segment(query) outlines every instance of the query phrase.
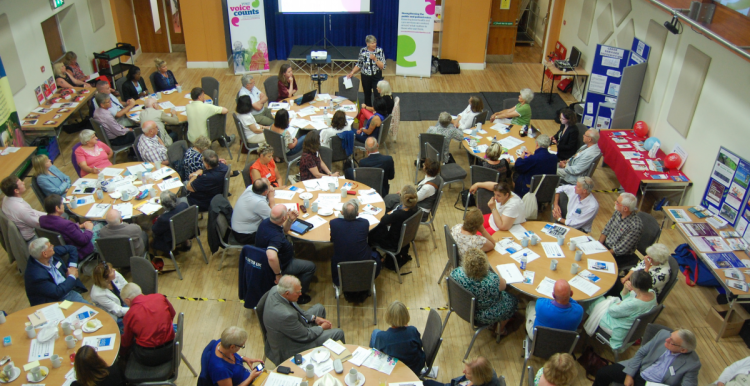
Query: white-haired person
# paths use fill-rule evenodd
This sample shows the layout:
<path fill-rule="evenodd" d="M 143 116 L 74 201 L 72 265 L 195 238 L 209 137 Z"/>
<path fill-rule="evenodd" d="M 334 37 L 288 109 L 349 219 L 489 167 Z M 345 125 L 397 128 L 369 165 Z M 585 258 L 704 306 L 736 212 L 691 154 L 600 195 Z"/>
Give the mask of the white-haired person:
<path fill-rule="evenodd" d="M 717 381 L 710 385 L 712 386 L 742 386 L 746 384 L 748 379 L 748 375 L 750 375 L 750 356 L 739 360 L 730 365 L 722 371 Z"/>
<path fill-rule="evenodd" d="M 598 212 L 599 205 L 596 199 L 592 194 L 594 187 L 594 181 L 589 177 L 579 177 L 577 181 L 576 185 L 562 185 L 557 187 L 554 200 L 553 211 L 552 213 L 557 222 L 576 229 L 586 233 L 591 232 L 593 221 Z M 562 216 L 562 209 L 559 203 L 561 194 L 565 194 L 568 200 L 568 204 L 566 208 L 566 215 Z"/>
<path fill-rule="evenodd" d="M 47 238 L 36 238 L 28 244 L 29 253 L 32 258 L 28 260 L 27 266 L 24 275 L 25 288 L 27 297 L 31 306 L 52 302 L 69 301 L 87 303 L 80 294 L 88 291 L 79 278 L 78 265 L 78 254 L 76 248 L 70 245 L 58 246 L 52 246 Z M 68 257 L 68 264 L 64 263 L 62 259 L 67 253 Z"/>
<path fill-rule="evenodd" d="M 377 46 L 377 39 L 372 34 L 365 37 L 366 46 L 359 51 L 357 63 L 350 73 L 346 75 L 347 79 L 353 77 L 357 72 L 361 72 L 361 78 L 364 95 L 364 104 L 372 106 L 375 99 L 379 98 L 379 92 L 376 87 L 383 78 L 383 71 L 386 66 L 386 59 L 382 48 Z"/>
<path fill-rule="evenodd" d="M 646 257 L 642 260 L 623 277 L 616 281 L 614 285 L 608 294 L 619 294 L 625 282 L 637 271 L 645 271 L 650 275 L 652 283 L 652 287 L 656 294 L 659 295 L 669 280 L 672 274 L 669 260 L 671 253 L 669 249 L 663 244 L 657 243 L 650 246 L 646 249 Z"/>
<path fill-rule="evenodd" d="M 461 130 L 469 129 L 473 126 L 474 122 L 474 118 L 483 111 L 484 107 L 482 99 L 476 96 L 471 96 L 468 102 L 468 106 L 460 113 L 457 116 L 452 122 L 453 126 Z"/>
<path fill-rule="evenodd" d="M 409 326 L 410 317 L 408 308 L 401 301 L 397 300 L 389 305 L 386 311 L 385 320 L 390 326 L 387 330 L 383 331 L 375 328 L 372 333 L 369 346 L 401 361 L 416 374 L 420 374 L 425 365 L 425 354 L 420 334 L 417 328 L 413 326 Z"/>
<path fill-rule="evenodd" d="M 99 234 L 100 239 L 111 237 L 121 237 L 126 236 L 134 239 L 135 256 L 143 256 L 146 250 L 149 238 L 147 233 L 141 229 L 139 225 L 132 223 L 126 223 L 122 221 L 122 214 L 112 205 L 108 211 L 107 211 L 105 219 L 107 224 L 100 229 Z"/>
<path fill-rule="evenodd" d="M 211 341 L 204 349 L 201 358 L 201 370 L 197 386 L 249 386 L 262 372 L 254 368 L 256 363 L 263 363 L 262 360 L 250 358 L 238 354 L 240 350 L 245 348 L 248 336 L 247 331 L 239 327 L 231 326 L 223 330 L 220 339 Z M 243 366 L 247 364 L 250 369 Z"/>
<path fill-rule="evenodd" d="M 170 113 L 167 113 L 163 110 L 159 110 L 155 108 L 157 104 L 157 100 L 153 98 L 146 98 L 145 100 L 144 107 L 140 114 L 140 121 L 142 125 L 149 121 L 155 122 L 159 130 L 158 134 L 165 146 L 168 147 L 179 138 L 177 132 L 172 131 L 168 132 L 165 127 L 165 125 L 179 125 L 179 120 L 177 116 Z"/>
<path fill-rule="evenodd" d="M 386 104 L 386 117 L 392 114 L 394 106 L 394 99 L 393 99 L 391 87 L 388 81 L 384 80 L 380 80 L 377 84 L 377 89 L 378 93 L 383 100 Z M 372 116 L 376 111 L 373 106 L 369 106 L 364 103 L 361 104 L 360 114 L 358 115 L 358 119 L 360 123 L 360 128 L 364 127 L 364 122 Z"/>
<path fill-rule="evenodd" d="M 519 103 L 512 107 L 493 114 L 490 119 L 492 122 L 501 123 L 524 126 L 530 125 L 532 110 L 530 104 L 534 97 L 534 93 L 530 88 L 525 88 L 520 91 L 518 99 Z"/>
<path fill-rule="evenodd" d="M 89 129 L 85 129 L 80 132 L 79 137 L 81 146 L 76 149 L 74 153 L 82 175 L 89 174 L 97 174 L 105 168 L 112 165 L 111 160 L 113 156 L 112 150 L 105 144 L 98 140 L 94 131 Z"/>
<path fill-rule="evenodd" d="M 246 74 L 242 76 L 241 81 L 242 86 L 238 93 L 238 99 L 245 95 L 250 97 L 251 101 L 251 112 L 254 117 L 255 122 L 260 125 L 269 126 L 274 123 L 274 117 L 269 108 L 264 106 L 269 100 L 266 94 L 260 91 L 256 86 L 256 82 L 252 74 Z"/>
<path fill-rule="evenodd" d="M 123 333 L 123 318 L 129 309 L 123 301 L 121 297 L 121 291 L 128 283 L 120 273 L 114 269 L 111 263 L 102 262 L 96 265 L 92 274 L 93 283 L 90 294 L 92 302 L 98 307 L 101 308 L 111 315 L 115 317 L 121 334 Z"/>
<path fill-rule="evenodd" d="M 599 242 L 603 244 L 614 257 L 618 267 L 627 267 L 636 265 L 639 260 L 635 253 L 636 248 L 642 232 L 643 225 L 636 213 L 637 209 L 637 199 L 632 193 L 621 193 L 616 202 L 614 207 L 615 211 L 603 229 L 599 238 Z"/>
<path fill-rule="evenodd" d="M 173 343 L 175 336 L 173 325 L 173 320 L 176 313 L 173 307 L 164 295 L 157 293 L 144 296 L 140 287 L 134 283 L 128 283 L 122 289 L 120 294 L 121 300 L 130 308 L 123 318 L 124 330 L 121 341 L 121 356 L 132 351 L 132 354 L 139 363 L 146 366 L 158 366 L 171 360 L 174 352 Z"/>
<path fill-rule="evenodd" d="M 559 161 L 557 173 L 565 182 L 563 183 L 574 184 L 579 176 L 586 176 L 592 164 L 601 153 L 598 143 L 600 136 L 598 129 L 589 129 L 584 133 L 583 140 L 583 144 L 573 156 L 566 160 Z"/>
<path fill-rule="evenodd" d="M 450 152 L 450 145 L 453 139 L 460 142 L 464 137 L 462 132 L 456 128 L 453 124 L 451 115 L 447 112 L 441 112 L 439 115 L 437 124 L 428 128 L 427 133 L 430 134 L 440 134 L 445 138 L 443 142 L 443 149 L 435 149 L 440 152 L 443 157 L 443 163 L 455 162 Z"/>
<path fill-rule="evenodd" d="M 517 174 L 514 184 L 514 191 L 519 197 L 523 197 L 530 189 L 532 177 L 541 174 L 550 174 L 555 175 L 557 168 L 557 155 L 549 153 L 548 148 L 551 143 L 550 137 L 544 134 L 541 134 L 536 137 L 536 148 L 533 155 L 526 151 L 515 161 L 514 169 Z"/>
<path fill-rule="evenodd" d="M 168 159 L 168 152 L 167 148 L 158 135 L 159 131 L 158 127 L 154 121 L 148 121 L 143 123 L 142 129 L 143 133 L 140 137 L 137 146 L 139 152 L 144 162 L 152 163 L 156 167 L 167 166 L 171 165 Z"/>

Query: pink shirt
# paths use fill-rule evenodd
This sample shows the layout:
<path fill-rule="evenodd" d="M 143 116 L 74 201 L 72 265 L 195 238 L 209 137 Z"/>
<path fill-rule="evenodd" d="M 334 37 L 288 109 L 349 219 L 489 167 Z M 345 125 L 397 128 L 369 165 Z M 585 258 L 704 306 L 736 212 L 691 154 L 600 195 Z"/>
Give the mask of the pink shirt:
<path fill-rule="evenodd" d="M 77 148 L 75 152 L 76 160 L 79 164 L 85 161 L 88 167 L 95 167 L 102 169 L 112 165 L 108 157 L 107 152 L 112 150 L 108 146 L 100 141 L 98 141 L 94 151 L 88 151 L 83 148 L 83 146 Z"/>
<path fill-rule="evenodd" d="M 22 236 L 26 241 L 30 239 L 35 235 L 34 228 L 39 227 L 39 217 L 47 214 L 46 213 L 35 210 L 21 197 L 9 197 L 5 196 L 3 200 L 2 207 L 3 212 L 19 229 Z"/>

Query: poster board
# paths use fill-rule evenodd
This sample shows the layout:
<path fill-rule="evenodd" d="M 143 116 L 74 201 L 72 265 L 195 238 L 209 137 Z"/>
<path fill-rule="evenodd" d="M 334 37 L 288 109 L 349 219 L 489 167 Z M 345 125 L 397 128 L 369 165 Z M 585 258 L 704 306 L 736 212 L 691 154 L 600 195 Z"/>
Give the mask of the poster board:
<path fill-rule="evenodd" d="M 2 62 L 2 58 L 0 58 L 0 146 L 10 146 L 14 145 L 13 141 L 16 130 L 20 128 L 20 123 L 18 117 L 11 87 Z"/>
<path fill-rule="evenodd" d="M 433 41 L 435 7 L 435 3 L 416 0 L 400 0 L 399 8 L 396 71 L 396 75 L 431 77 L 431 65 Z"/>
<path fill-rule="evenodd" d="M 750 235 L 747 229 L 750 222 L 750 207 L 747 202 L 750 179 L 750 162 L 725 148 L 721 147 L 716 158 L 707 186 L 701 201 L 701 205 L 725 220 L 739 232 L 743 237 L 748 233 L 747 239 Z"/>
<path fill-rule="evenodd" d="M 233 70 L 235 74 L 240 74 L 254 72 L 265 72 L 269 70 L 268 44 L 267 46 L 264 4 L 262 1 L 236 0 L 227 0 L 229 29 L 232 45 Z"/>

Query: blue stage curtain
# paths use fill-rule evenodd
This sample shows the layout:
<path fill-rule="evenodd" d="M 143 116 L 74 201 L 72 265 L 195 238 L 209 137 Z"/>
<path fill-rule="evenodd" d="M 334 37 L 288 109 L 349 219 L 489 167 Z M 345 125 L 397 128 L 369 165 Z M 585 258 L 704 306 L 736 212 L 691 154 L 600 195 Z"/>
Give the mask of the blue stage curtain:
<path fill-rule="evenodd" d="M 336 46 L 346 46 L 365 47 L 365 36 L 374 35 L 378 42 L 378 46 L 382 47 L 387 58 L 396 60 L 398 16 L 399 0 L 371 0 L 371 8 L 372 14 L 332 14 L 329 21 L 329 15 L 315 14 L 278 14 L 278 0 L 264 0 L 267 37 L 267 42 L 269 49 L 269 60 L 287 60 L 293 45 L 312 45 L 323 38 L 323 20 L 325 16 L 326 37 Z"/>

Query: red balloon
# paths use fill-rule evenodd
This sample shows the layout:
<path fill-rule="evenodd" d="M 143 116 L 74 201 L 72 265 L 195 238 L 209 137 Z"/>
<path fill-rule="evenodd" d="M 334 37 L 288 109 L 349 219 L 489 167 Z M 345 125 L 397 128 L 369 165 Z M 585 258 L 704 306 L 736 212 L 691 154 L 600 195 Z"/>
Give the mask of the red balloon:
<path fill-rule="evenodd" d="M 669 153 L 666 157 L 664 161 L 664 166 L 669 169 L 674 169 L 679 167 L 681 163 L 681 158 L 678 154 L 674 153 Z"/>
<path fill-rule="evenodd" d="M 642 121 L 637 121 L 634 126 L 634 132 L 637 136 L 642 137 L 647 137 L 648 133 L 648 127 L 646 123 Z"/>

